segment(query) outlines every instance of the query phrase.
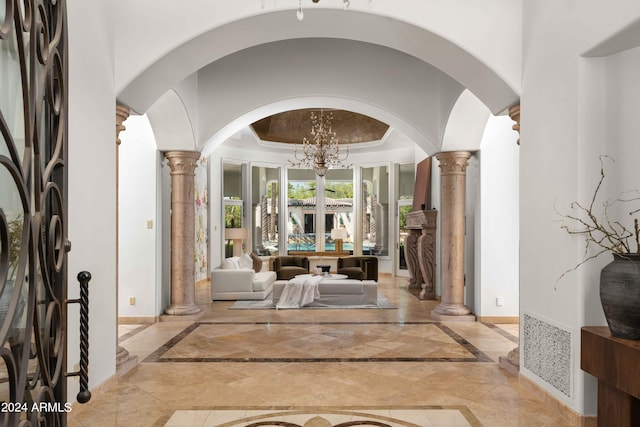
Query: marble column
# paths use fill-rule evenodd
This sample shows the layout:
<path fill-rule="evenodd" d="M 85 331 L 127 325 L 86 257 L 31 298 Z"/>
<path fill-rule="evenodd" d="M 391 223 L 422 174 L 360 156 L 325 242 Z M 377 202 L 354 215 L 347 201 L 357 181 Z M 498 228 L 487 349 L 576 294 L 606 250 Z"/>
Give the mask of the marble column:
<path fill-rule="evenodd" d="M 199 152 L 183 151 L 172 151 L 164 154 L 169 163 L 171 179 L 171 304 L 164 312 L 169 315 L 180 316 L 199 314 L 203 311 L 195 303 L 195 266 L 194 262 L 195 238 L 194 173 L 200 156 Z"/>
<path fill-rule="evenodd" d="M 499 366 L 513 374 L 517 374 L 519 372 L 520 354 L 520 349 L 518 345 L 505 356 L 499 356 Z M 511 128 L 516 131 L 520 134 L 520 103 L 509 108 L 509 116 L 515 123 Z M 520 139 L 519 137 L 516 144 L 520 145 Z"/>
<path fill-rule="evenodd" d="M 441 302 L 430 314 L 435 320 L 454 320 L 475 321 L 475 316 L 471 315 L 470 309 L 464 305 L 464 284 L 465 214 L 465 201 L 466 169 L 471 153 L 462 151 L 440 153 L 436 156 L 440 164 L 441 192 L 441 281 L 442 285 Z"/>
<path fill-rule="evenodd" d="M 130 111 L 128 107 L 117 104 L 116 107 L 116 192 L 116 228 L 115 232 L 116 244 L 116 318 L 118 309 L 119 275 L 119 186 L 119 147 L 121 144 L 119 137 L 120 132 L 126 129 L 123 122 L 130 116 Z M 116 367 L 118 376 L 123 375 L 137 365 L 138 360 L 137 356 L 133 356 L 123 347 L 117 344 L 116 349 Z M 116 331 L 116 337 L 119 336 Z M 116 329 L 118 325 L 116 324 Z"/>

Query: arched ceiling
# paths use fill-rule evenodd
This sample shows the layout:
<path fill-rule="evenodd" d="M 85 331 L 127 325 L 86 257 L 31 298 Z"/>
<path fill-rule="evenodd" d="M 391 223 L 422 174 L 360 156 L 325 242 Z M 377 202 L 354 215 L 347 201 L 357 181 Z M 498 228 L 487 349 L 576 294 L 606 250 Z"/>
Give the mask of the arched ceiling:
<path fill-rule="evenodd" d="M 198 86 L 199 138 L 200 144 L 211 144 L 210 138 L 230 126 L 228 134 L 236 133 L 240 128 L 269 115 L 297 108 L 332 108 L 348 110 L 373 117 L 399 130 L 411 138 L 427 152 L 438 152 L 449 112 L 464 87 L 443 72 L 414 57 L 386 47 L 352 40 L 308 38 L 282 41 L 259 45 L 235 53 L 210 64 L 198 72 Z"/>
<path fill-rule="evenodd" d="M 194 147 L 201 150 L 204 144 L 234 133 L 241 127 L 272 114 L 298 108 L 341 108 L 368 115 L 397 128 L 429 152 L 440 149 L 448 115 L 465 86 L 494 113 L 501 113 L 518 100 L 521 1 L 487 0 L 481 6 L 462 0 L 442 2 L 420 2 L 405 0 L 386 2 L 352 0 L 351 11 L 342 11 L 342 1 L 322 0 L 321 7 L 305 5 L 305 20 L 300 22 L 294 19 L 298 1 L 280 0 L 272 6 L 263 0 L 248 0 L 244 2 L 174 2 L 166 0 L 116 1 L 121 12 L 116 33 L 116 86 L 118 101 L 143 114 L 171 88 L 176 92 L 193 125 Z M 182 84 L 185 79 L 197 83 Z"/>
<path fill-rule="evenodd" d="M 471 90 L 495 113 L 499 113 L 514 103 L 518 98 L 516 91 L 491 65 L 445 37 L 408 22 L 394 20 L 376 14 L 330 9 L 320 9 L 307 14 L 304 21 L 297 23 L 291 11 L 269 12 L 225 24 L 194 36 L 148 64 L 127 82 L 128 71 L 136 61 L 130 66 L 117 62 L 116 82 L 124 85 L 119 90 L 119 100 L 142 114 L 164 92 L 192 73 L 225 56 L 250 47 L 281 40 L 288 40 L 313 37 L 335 38 L 361 41 L 388 47 L 413 56 L 440 69 Z M 502 40 L 490 40 L 489 52 L 498 47 Z M 482 14 L 474 17 L 473 25 L 482 20 Z M 485 37 L 493 28 L 484 28 L 482 33 Z M 156 5 L 153 10 L 160 10 Z"/>

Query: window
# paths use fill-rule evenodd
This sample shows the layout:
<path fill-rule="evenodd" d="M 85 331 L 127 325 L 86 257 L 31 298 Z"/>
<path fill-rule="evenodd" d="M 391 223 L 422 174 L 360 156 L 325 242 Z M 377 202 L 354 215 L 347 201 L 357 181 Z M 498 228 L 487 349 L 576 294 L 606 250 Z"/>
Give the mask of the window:
<path fill-rule="evenodd" d="M 353 202 L 353 171 L 349 169 L 332 169 L 328 171 L 324 179 L 318 179 L 312 170 L 289 169 L 288 192 L 288 236 L 287 245 L 288 251 L 335 251 L 335 243 L 331 237 L 331 230 L 337 228 L 346 228 L 348 238 L 344 240 L 343 250 L 352 252 L 355 221 Z"/>
<path fill-rule="evenodd" d="M 287 238 L 287 251 L 316 251 L 316 174 L 311 170 L 288 169 L 288 174 L 289 180 L 287 184 L 288 205 Z"/>

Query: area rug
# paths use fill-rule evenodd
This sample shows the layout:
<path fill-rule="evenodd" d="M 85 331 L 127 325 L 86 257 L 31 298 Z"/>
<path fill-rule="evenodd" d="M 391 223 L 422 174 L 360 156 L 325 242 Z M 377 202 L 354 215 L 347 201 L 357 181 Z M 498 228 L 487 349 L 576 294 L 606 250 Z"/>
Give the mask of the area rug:
<path fill-rule="evenodd" d="M 377 305 L 345 305 L 321 306 L 301 307 L 301 309 L 396 309 L 397 307 L 390 302 L 383 294 L 378 293 Z M 252 309 L 256 310 L 265 309 L 275 309 L 270 296 L 265 299 L 266 300 L 256 301 L 251 300 L 237 301 L 228 309 Z M 282 309 L 286 311 L 291 309 Z"/>

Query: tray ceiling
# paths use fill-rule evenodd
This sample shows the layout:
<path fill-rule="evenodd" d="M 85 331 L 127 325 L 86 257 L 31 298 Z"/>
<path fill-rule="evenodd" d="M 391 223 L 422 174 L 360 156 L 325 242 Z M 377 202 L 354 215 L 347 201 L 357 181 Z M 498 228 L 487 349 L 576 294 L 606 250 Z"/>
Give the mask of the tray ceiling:
<path fill-rule="evenodd" d="M 354 144 L 381 140 L 390 126 L 368 116 L 353 112 L 335 109 L 300 109 L 279 113 L 254 122 L 251 126 L 259 139 L 265 141 L 287 143 L 302 143 L 303 138 L 311 139 L 310 131 L 312 126 L 310 118 L 310 113 L 323 111 L 333 113 L 332 129 L 336 134 L 336 140 L 341 144 Z"/>

